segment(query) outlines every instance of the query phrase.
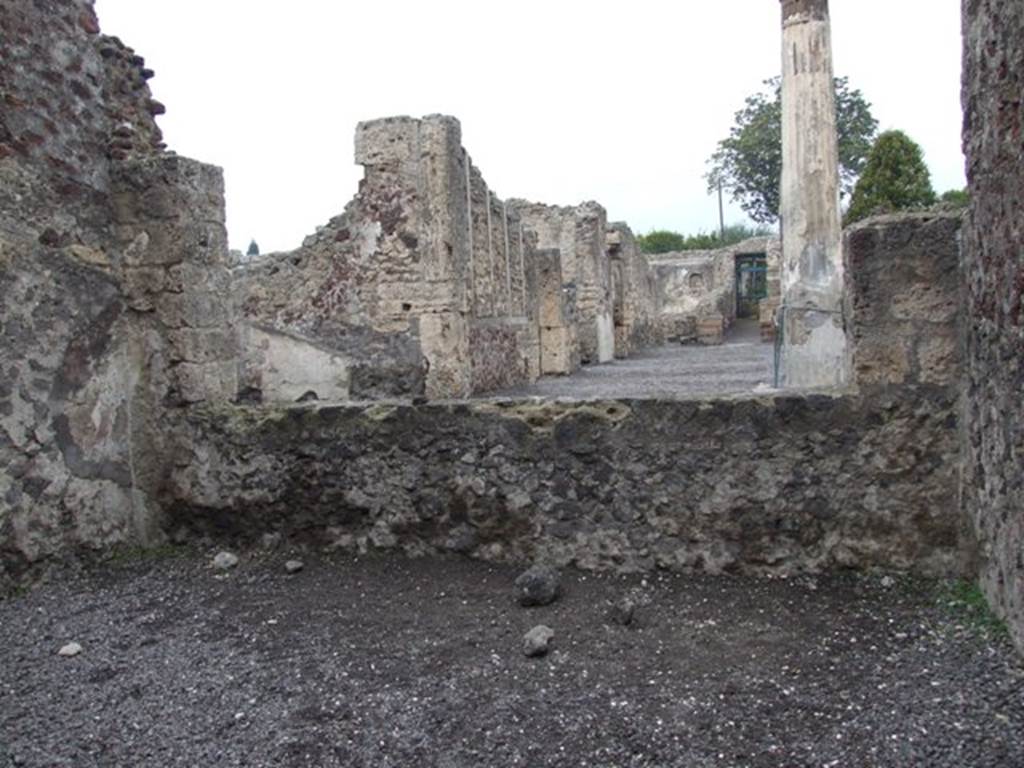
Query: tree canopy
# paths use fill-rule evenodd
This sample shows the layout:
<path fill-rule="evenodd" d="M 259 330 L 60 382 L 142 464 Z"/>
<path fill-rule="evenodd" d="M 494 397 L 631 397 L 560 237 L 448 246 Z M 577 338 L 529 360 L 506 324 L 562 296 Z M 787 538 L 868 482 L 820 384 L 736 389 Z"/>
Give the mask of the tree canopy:
<path fill-rule="evenodd" d="M 636 236 L 639 246 L 644 254 L 656 254 L 680 251 L 697 250 L 711 250 L 735 244 L 754 237 L 765 236 L 771 234 L 771 229 L 763 226 L 752 227 L 742 224 L 733 224 L 725 227 L 724 232 L 702 233 L 687 235 L 667 230 L 655 230 L 645 235 Z"/>
<path fill-rule="evenodd" d="M 782 128 L 781 77 L 775 77 L 764 82 L 766 89 L 747 98 L 743 108 L 736 113 L 735 122 L 728 137 L 720 141 L 709 161 L 710 169 L 706 176 L 710 192 L 716 190 L 719 183 L 755 222 L 766 224 L 777 222 L 779 216 L 782 163 Z M 848 196 L 862 170 L 877 129 L 877 121 L 860 91 L 849 87 L 848 78 L 835 78 L 840 181 L 842 194 Z"/>
<path fill-rule="evenodd" d="M 259 246 L 253 238 L 250 243 L 247 250 L 246 255 L 251 257 L 260 255 Z"/>
<path fill-rule="evenodd" d="M 931 184 L 929 171 L 924 161 L 921 147 L 901 131 L 893 130 L 880 134 L 871 149 L 862 174 L 855 187 L 844 222 L 848 224 L 875 214 L 930 206 L 936 202 L 936 196 Z"/>

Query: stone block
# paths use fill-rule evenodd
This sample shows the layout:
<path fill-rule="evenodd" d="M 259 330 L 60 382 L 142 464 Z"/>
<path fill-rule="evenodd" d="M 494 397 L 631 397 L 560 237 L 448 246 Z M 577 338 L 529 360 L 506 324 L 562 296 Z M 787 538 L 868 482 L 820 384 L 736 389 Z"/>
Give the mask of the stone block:
<path fill-rule="evenodd" d="M 698 342 L 704 345 L 721 345 L 724 341 L 724 336 L 725 328 L 723 315 L 707 315 L 699 317 L 696 324 L 696 333 Z"/>
<path fill-rule="evenodd" d="M 567 327 L 542 327 L 540 337 L 540 367 L 543 375 L 566 375 L 575 371 L 579 366 L 579 361 L 575 337 L 572 329 Z"/>

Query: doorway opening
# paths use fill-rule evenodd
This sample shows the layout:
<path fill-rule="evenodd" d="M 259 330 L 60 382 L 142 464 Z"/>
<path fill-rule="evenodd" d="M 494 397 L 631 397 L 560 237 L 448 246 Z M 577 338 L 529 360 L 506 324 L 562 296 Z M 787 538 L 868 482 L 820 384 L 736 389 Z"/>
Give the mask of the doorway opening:
<path fill-rule="evenodd" d="M 736 315 L 737 319 L 753 319 L 759 317 L 760 302 L 768 296 L 767 259 L 765 252 L 755 254 L 739 254 L 735 257 Z"/>

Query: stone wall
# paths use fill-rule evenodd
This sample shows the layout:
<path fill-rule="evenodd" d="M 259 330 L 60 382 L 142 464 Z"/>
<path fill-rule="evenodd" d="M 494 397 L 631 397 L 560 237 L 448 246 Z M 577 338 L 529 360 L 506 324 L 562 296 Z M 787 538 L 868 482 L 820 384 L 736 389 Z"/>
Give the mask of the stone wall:
<path fill-rule="evenodd" d="M 220 266 L 219 298 L 225 291 L 222 185 L 217 170 L 166 155 L 153 116 L 164 108 L 152 99 L 143 60 L 118 40 L 101 35 L 91 2 L 85 0 L 1 1 L 0 10 L 0 324 L 0 581 L 37 561 L 69 551 L 151 540 L 158 511 L 154 502 L 165 477 L 161 438 L 179 408 L 233 391 L 228 362 L 227 383 L 207 380 L 209 346 L 191 332 L 201 312 L 212 312 L 206 322 L 226 331 L 213 311 L 220 302 L 201 303 L 201 294 L 218 291 L 215 274 Z M 219 364 L 235 357 L 230 341 L 216 344 Z"/>
<path fill-rule="evenodd" d="M 539 248 L 560 250 L 563 286 L 574 298 L 579 358 L 583 364 L 605 363 L 615 358 L 611 267 L 607 247 L 607 216 L 603 207 L 591 201 L 574 207 L 561 207 L 516 200 L 509 203 L 517 212 L 527 228 L 536 235 Z"/>
<path fill-rule="evenodd" d="M 967 404 L 964 437 L 964 512 L 973 524 L 980 547 L 980 579 L 991 602 L 1007 620 L 1019 648 L 1024 649 L 1024 355 L 1024 106 L 1020 97 L 1024 87 L 1024 3 L 1020 0 L 964 0 L 964 63 L 963 102 L 965 114 L 964 142 L 971 199 L 970 218 L 964 232 L 968 311 L 967 356 Z"/>
<path fill-rule="evenodd" d="M 872 218 L 845 230 L 843 248 L 849 284 L 846 315 L 850 320 L 853 378 L 861 389 L 877 386 L 924 383 L 958 387 L 961 379 L 963 354 L 962 343 L 963 295 L 960 262 L 960 214 L 905 214 Z"/>
<path fill-rule="evenodd" d="M 247 392 L 271 401 L 294 401 L 297 394 L 337 400 L 425 394 L 434 397 L 458 397 L 532 381 L 541 373 L 536 294 L 530 293 L 533 243 L 516 216 L 490 190 L 461 145 L 461 128 L 454 118 L 433 116 L 422 119 L 392 118 L 359 124 L 356 135 L 356 158 L 367 170 L 358 194 L 342 214 L 317 231 L 294 252 L 268 255 L 236 269 L 236 299 L 247 325 L 243 385 Z"/>
<path fill-rule="evenodd" d="M 721 316 L 725 328 L 731 326 L 736 317 L 736 257 L 742 255 L 765 254 L 768 271 L 768 300 L 777 304 L 780 292 L 779 276 L 781 245 L 777 237 L 759 237 L 749 239 L 735 245 L 713 250 L 671 252 L 649 256 L 649 261 L 656 274 L 660 306 L 660 321 L 665 339 L 686 341 L 695 337 L 697 322 L 701 317 Z"/>
<path fill-rule="evenodd" d="M 641 349 L 664 343 L 663 327 L 660 321 L 661 299 L 654 270 L 640 250 L 637 241 L 629 227 L 623 223 L 614 223 L 609 226 L 606 241 L 610 260 L 615 338 L 614 353 L 616 358 L 624 358 Z"/>
<path fill-rule="evenodd" d="M 179 457 L 168 524 L 173 535 L 236 535 L 252 541 L 269 530 L 351 549 L 396 549 L 412 554 L 458 552 L 485 559 L 527 561 L 536 557 L 589 569 L 799 572 L 835 567 L 909 568 L 926 573 L 946 573 L 956 569 L 959 525 L 956 498 L 958 441 L 949 424 L 959 409 L 946 388 L 923 386 L 864 397 L 785 397 L 705 401 L 637 400 L 580 402 L 482 401 L 453 404 L 206 409 L 194 420 L 193 454 Z"/>

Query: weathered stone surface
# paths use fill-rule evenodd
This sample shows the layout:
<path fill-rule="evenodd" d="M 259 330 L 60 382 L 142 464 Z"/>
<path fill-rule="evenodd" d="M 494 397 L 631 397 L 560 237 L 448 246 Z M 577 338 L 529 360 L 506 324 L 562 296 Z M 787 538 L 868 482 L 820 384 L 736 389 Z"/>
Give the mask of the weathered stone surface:
<path fill-rule="evenodd" d="M 557 569 L 542 565 L 535 565 L 520 575 L 515 582 L 519 604 L 525 607 L 549 605 L 558 598 L 560 590 L 560 578 Z"/>
<path fill-rule="evenodd" d="M 741 256 L 759 255 L 764 257 L 767 270 L 768 301 L 777 304 L 780 297 L 780 267 L 781 241 L 776 237 L 756 237 L 718 250 L 671 252 L 649 256 L 649 260 L 657 282 L 660 321 L 663 338 L 675 341 L 690 341 L 696 336 L 698 318 L 720 314 L 726 329 L 732 325 L 737 316 L 736 277 L 736 259 Z"/>
<path fill-rule="evenodd" d="M 848 316 L 852 317 L 850 336 L 853 353 L 853 378 L 858 385 L 927 383 L 954 386 L 960 383 L 962 353 L 960 327 L 963 311 L 959 237 L 961 222 L 960 214 L 906 214 L 869 219 L 844 232 L 844 250 L 849 278 Z"/>
<path fill-rule="evenodd" d="M 698 316 L 696 327 L 696 333 L 698 342 L 705 345 L 719 345 L 723 343 L 724 339 L 724 335 L 725 325 L 723 316 L 719 314 L 713 314 L 699 317 Z"/>
<path fill-rule="evenodd" d="M 58 654 L 59 656 L 69 658 L 77 656 L 82 653 L 83 648 L 79 643 L 73 642 L 64 645 L 59 649 Z"/>
<path fill-rule="evenodd" d="M 581 362 L 585 364 L 609 362 L 614 358 L 613 290 L 610 261 L 607 246 L 607 216 L 603 207 L 592 201 L 573 207 L 559 207 L 513 199 L 509 204 L 518 214 L 527 228 L 536 235 L 538 248 L 557 249 L 560 253 L 563 289 L 569 291 L 574 298 L 577 343 Z"/>
<path fill-rule="evenodd" d="M 525 634 L 523 640 L 523 651 L 524 655 L 531 658 L 544 656 L 548 653 L 551 641 L 554 639 L 555 633 L 551 628 L 544 625 L 537 625 Z"/>
<path fill-rule="evenodd" d="M 782 7 L 782 164 L 779 211 L 782 234 L 782 297 L 779 380 L 787 388 L 844 387 L 849 381 L 849 352 L 842 311 L 844 294 L 839 167 L 830 24 L 827 0 L 784 0 Z"/>
<path fill-rule="evenodd" d="M 935 574 L 958 568 L 957 451 L 958 398 L 946 388 L 923 386 L 879 391 L 868 397 L 784 397 L 712 401 L 478 402 L 416 406 L 387 404 L 276 409 L 220 406 L 194 411 L 193 457 L 182 457 L 171 481 L 168 525 L 205 533 L 227 532 L 255 540 L 266 530 L 320 530 L 333 542 L 344 533 L 352 548 L 382 546 L 416 554 L 449 551 L 453 535 L 462 531 L 459 550 L 478 558 L 629 571 L 657 568 L 793 572 L 838 566 L 911 568 Z"/>
<path fill-rule="evenodd" d="M 293 390 L 324 391 L 323 400 L 366 399 L 399 395 L 457 397 L 528 383 L 541 374 L 532 238 L 525 232 L 518 215 L 493 194 L 461 145 L 461 128 L 453 117 L 431 116 L 421 119 L 389 118 L 361 124 L 356 131 L 356 159 L 367 168 L 359 193 L 342 214 L 308 238 L 296 252 L 268 255 L 236 269 L 235 290 L 243 314 L 257 331 L 242 336 L 249 341 L 243 365 L 243 388 L 272 401 L 288 401 Z M 311 360 L 319 356 L 317 350 L 332 357 L 332 367 L 351 372 L 348 393 L 342 385 L 323 386 L 315 365 L 290 365 L 287 388 L 267 367 L 280 368 L 273 360 Z"/>
<path fill-rule="evenodd" d="M 221 551 L 213 558 L 212 565 L 217 570 L 224 571 L 229 570 L 237 566 L 239 562 L 238 556 L 231 552 L 227 551 Z"/>
<path fill-rule="evenodd" d="M 646 257 L 642 254 L 631 230 L 626 224 L 620 222 L 609 224 L 606 240 L 611 265 L 614 333 L 614 353 L 616 358 L 626 358 L 635 351 L 663 343 L 665 339 L 660 319 L 661 309 L 661 295 L 658 289 L 657 277 Z"/>
<path fill-rule="evenodd" d="M 0 427 L 0 582 L 44 558 L 77 551 L 150 542 L 157 497 L 172 455 L 173 412 L 176 405 L 235 395 L 236 354 L 230 313 L 223 300 L 230 281 L 224 265 L 223 188 L 219 170 L 164 153 L 143 61 L 117 39 L 99 36 L 91 1 L 73 0 L 33 3 L 0 1 L 0 78 L 3 102 L 0 126 Z"/>
<path fill-rule="evenodd" d="M 969 223 L 964 228 L 964 251 L 967 274 L 967 412 L 964 436 L 964 509 L 978 537 L 981 581 L 991 602 L 1007 620 L 1019 649 L 1024 650 L 1024 398 L 1024 159 L 1021 148 L 1024 135 L 1024 37 L 1024 2 L 1017 0 L 964 0 L 964 62 L 963 103 L 965 114 L 964 142 L 971 202 Z"/>

